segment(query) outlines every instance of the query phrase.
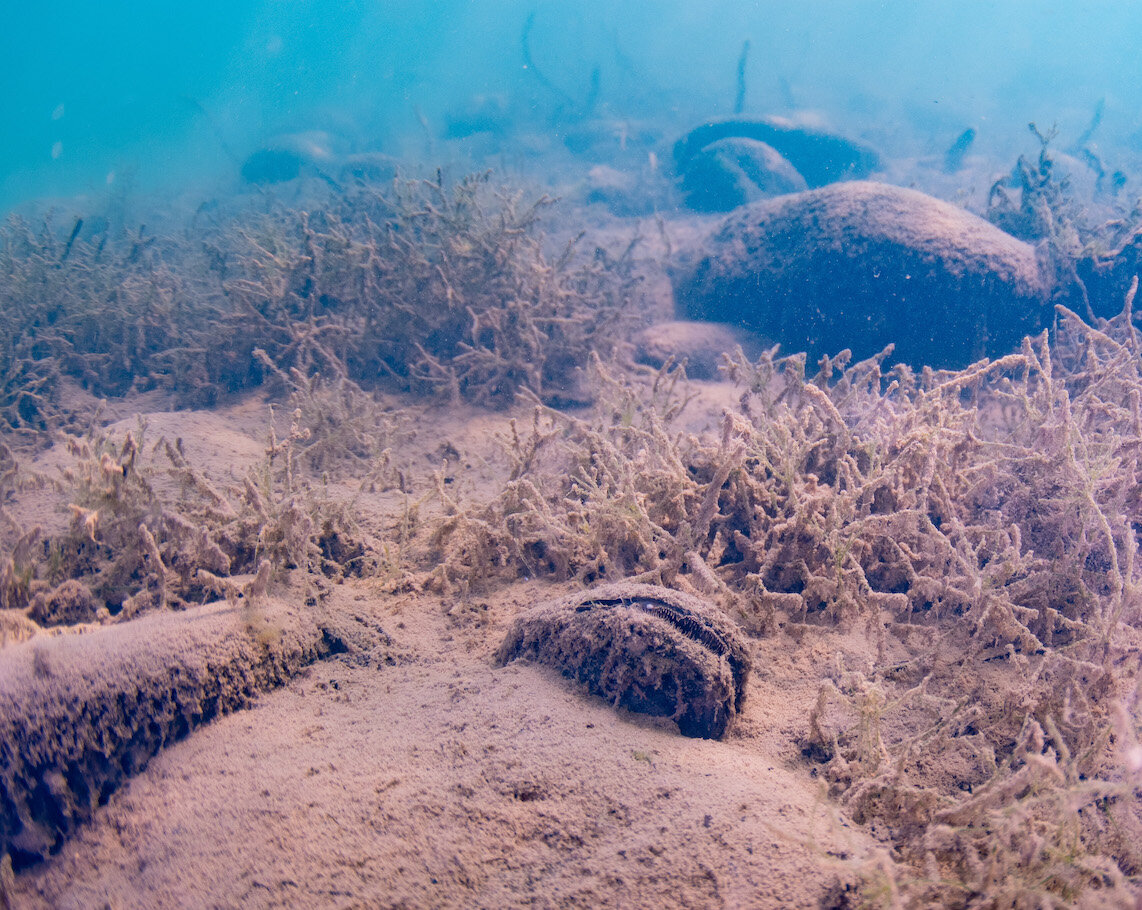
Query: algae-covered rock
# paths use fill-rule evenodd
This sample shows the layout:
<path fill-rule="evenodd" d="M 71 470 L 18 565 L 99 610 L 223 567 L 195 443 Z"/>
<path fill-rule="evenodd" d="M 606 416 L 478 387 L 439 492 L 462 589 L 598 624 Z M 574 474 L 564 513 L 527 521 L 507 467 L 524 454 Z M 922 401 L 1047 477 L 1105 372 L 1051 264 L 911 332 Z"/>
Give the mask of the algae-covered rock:
<path fill-rule="evenodd" d="M 808 186 L 804 178 L 787 159 L 769 144 L 754 139 L 731 137 L 715 141 L 701 149 L 688 163 L 681 180 L 681 187 L 689 207 L 699 211 L 729 211 L 739 206 L 761 199 L 806 190 Z"/>
<path fill-rule="evenodd" d="M 766 144 L 787 160 L 804 179 L 809 187 L 820 187 L 837 181 L 862 179 L 872 174 L 880 165 L 879 155 L 869 146 L 820 128 L 777 117 L 738 118 L 711 120 L 693 129 L 675 144 L 673 152 L 677 174 L 683 175 L 691 168 L 703 150 L 715 143 L 729 138 L 753 140 Z"/>
<path fill-rule="evenodd" d="M 753 204 L 729 216 L 696 250 L 684 255 L 673 272 L 677 317 L 740 324 L 775 340 L 791 351 L 807 351 L 812 358 L 849 348 L 861 359 L 895 343 L 894 359 L 919 367 L 960 368 L 984 356 L 1001 355 L 1018 346 L 1023 336 L 1039 331 L 1049 315 L 1049 287 L 1034 248 L 960 208 L 913 190 L 856 180 Z"/>

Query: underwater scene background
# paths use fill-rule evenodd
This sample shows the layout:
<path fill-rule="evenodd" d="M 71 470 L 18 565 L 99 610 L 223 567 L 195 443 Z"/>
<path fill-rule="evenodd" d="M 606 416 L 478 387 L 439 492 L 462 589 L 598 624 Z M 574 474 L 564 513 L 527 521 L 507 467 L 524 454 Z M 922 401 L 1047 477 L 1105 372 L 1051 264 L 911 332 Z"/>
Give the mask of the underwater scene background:
<path fill-rule="evenodd" d="M 1142 262 L 1142 12 L 1126 2 L 459 2 L 205 2 L 188 6 L 69 3 L 9 11 L 0 40 L 0 569 L 0 907 L 1138 907 L 1142 897 L 1142 338 L 1134 308 Z"/>
<path fill-rule="evenodd" d="M 557 137 L 586 115 L 667 122 L 680 131 L 703 118 L 734 113 L 738 61 L 746 41 L 744 110 L 768 114 L 806 110 L 825 112 L 836 128 L 879 140 L 884 151 L 907 153 L 946 148 L 962 129 L 976 127 L 979 145 L 1003 160 L 1027 149 L 1025 123 L 1056 124 L 1067 141 L 1082 133 L 1100 101 L 1106 106 L 1098 142 L 1137 154 L 1140 66 L 1134 44 L 1139 14 L 1130 3 L 1006 2 L 812 2 L 797 5 L 757 2 L 667 3 L 443 2 L 208 2 L 188 6 L 60 4 L 13 9 L 0 44 L 5 96 L 0 112 L 5 140 L 0 156 L 0 205 L 7 208 L 35 197 L 106 193 L 108 180 L 132 179 L 139 188 L 173 191 L 234 175 L 232 165 L 279 134 L 325 130 L 342 152 L 379 151 L 428 163 L 449 122 L 484 106 L 500 130 L 537 130 Z M 504 141 L 500 149 L 510 163 L 523 153 Z"/>

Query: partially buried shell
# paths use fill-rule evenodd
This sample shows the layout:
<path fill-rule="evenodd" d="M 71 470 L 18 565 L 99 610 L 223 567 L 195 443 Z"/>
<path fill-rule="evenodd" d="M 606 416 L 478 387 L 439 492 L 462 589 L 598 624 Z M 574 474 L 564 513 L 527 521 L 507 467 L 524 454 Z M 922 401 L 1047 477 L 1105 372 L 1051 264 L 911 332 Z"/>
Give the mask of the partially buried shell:
<path fill-rule="evenodd" d="M 723 613 L 698 598 L 658 586 L 618 582 L 540 605 L 517 618 L 496 655 L 500 665 L 525 657 L 553 667 L 586 686 L 589 691 L 635 712 L 673 718 L 682 734 L 693 737 L 721 738 L 742 706 L 750 665 L 750 650 L 742 633 Z"/>

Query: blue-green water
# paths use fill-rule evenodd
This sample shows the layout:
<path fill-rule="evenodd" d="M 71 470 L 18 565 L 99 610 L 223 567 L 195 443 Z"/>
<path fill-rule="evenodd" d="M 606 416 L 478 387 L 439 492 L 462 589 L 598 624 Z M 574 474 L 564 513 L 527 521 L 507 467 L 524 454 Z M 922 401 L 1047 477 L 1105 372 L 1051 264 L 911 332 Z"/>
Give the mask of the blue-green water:
<path fill-rule="evenodd" d="M 699 119 L 733 112 L 738 59 L 747 39 L 745 112 L 812 110 L 851 135 L 874 139 L 887 154 L 920 151 L 971 124 L 979 128 L 979 147 L 1001 158 L 1033 149 L 1026 122 L 1059 123 L 1061 135 L 1079 135 L 1100 100 L 1105 102 L 1100 142 L 1130 155 L 1142 112 L 1142 57 L 1136 51 L 1142 12 L 1131 2 L 1076 3 L 1059 0 L 835 2 L 538 2 L 531 0 L 384 2 L 317 0 L 205 0 L 192 4 L 62 2 L 18 5 L 6 13 L 0 49 L 3 98 L 0 102 L 0 210 L 38 198 L 96 197 L 126 186 L 133 193 L 222 194 L 237 181 L 237 163 L 276 134 L 321 130 L 344 152 L 380 152 L 433 166 L 457 153 L 447 142 L 450 115 L 490 106 L 510 129 L 482 144 L 483 154 L 500 141 L 509 153 L 521 130 L 559 132 L 577 115 L 656 122 L 664 134 L 683 131 Z"/>

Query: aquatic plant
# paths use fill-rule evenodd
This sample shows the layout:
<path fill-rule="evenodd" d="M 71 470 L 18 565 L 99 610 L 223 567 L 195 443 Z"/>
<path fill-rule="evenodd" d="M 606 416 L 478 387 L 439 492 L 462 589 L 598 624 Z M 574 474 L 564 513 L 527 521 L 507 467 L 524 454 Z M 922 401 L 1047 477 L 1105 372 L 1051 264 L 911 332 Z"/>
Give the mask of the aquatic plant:
<path fill-rule="evenodd" d="M 288 390 L 288 411 L 295 416 L 299 432 L 293 443 L 293 457 L 310 472 L 319 475 L 357 477 L 370 474 L 385 457 L 385 453 L 408 435 L 407 423 L 398 409 L 383 404 L 345 376 L 329 379 L 316 374 L 306 376 L 295 368 L 286 373 L 279 368 L 264 351 L 256 350 L 255 355 L 263 364 L 270 378 L 267 383 L 275 383 Z"/>
<path fill-rule="evenodd" d="M 1075 221 L 1079 214 L 1078 208 L 1068 191 L 1068 180 L 1057 175 L 1051 144 L 1058 134 L 1055 127 L 1043 132 L 1032 122 L 1028 127 L 1041 146 L 1035 160 L 1020 155 L 1011 174 L 995 182 L 989 191 L 987 217 L 989 221 L 1016 237 L 1030 241 L 1059 238 L 1060 233 L 1073 232 Z"/>
<path fill-rule="evenodd" d="M 397 182 L 387 195 L 366 189 L 338 198 L 320 212 L 273 211 L 257 232 L 243 225 L 236 243 L 243 276 L 227 279 L 227 291 L 261 331 L 263 351 L 281 368 L 374 384 L 382 376 L 392 385 L 495 406 L 509 405 L 523 388 L 543 397 L 566 395 L 589 351 L 613 347 L 615 324 L 629 317 L 628 302 L 636 283 L 630 246 L 617 260 L 601 248 L 582 260 L 571 242 L 553 262 L 548 260 L 538 228 L 542 213 L 553 204 L 546 196 L 524 205 L 520 195 L 492 186 L 489 174 L 479 174 L 447 186 L 443 180 Z"/>
<path fill-rule="evenodd" d="M 285 438 L 278 439 L 271 420 L 264 462 L 238 484 L 217 485 L 190 462 L 180 440 L 161 439 L 148 446 L 145 423 L 119 437 L 97 427 L 83 437 L 69 436 L 66 441 L 71 458 L 57 484 L 72 516 L 64 534 L 45 535 L 37 526 L 16 541 L 0 575 L 0 607 L 30 610 L 31 617 L 44 626 L 97 620 L 101 614 L 126 619 L 158 608 L 181 608 L 240 591 L 252 575 L 264 589 L 270 571 L 278 576 L 296 567 L 309 576 L 338 578 L 361 569 L 368 552 L 343 501 L 322 493 L 296 470 L 298 444 L 311 441 L 297 410 Z"/>
<path fill-rule="evenodd" d="M 154 389 L 166 390 L 180 406 L 211 406 L 222 396 L 283 376 L 320 374 L 324 381 L 425 391 L 496 407 L 507 406 L 523 388 L 549 399 L 575 400 L 577 371 L 591 349 L 610 351 L 618 341 L 637 282 L 632 244 L 616 255 L 600 248 L 581 253 L 573 239 L 550 259 L 540 222 L 554 201 L 544 195 L 526 204 L 521 193 L 496 186 L 487 172 L 457 180 L 397 180 L 380 187 L 362 182 L 338 194 L 316 190 L 305 210 L 261 196 L 232 210 L 200 213 L 182 234 L 87 232 L 79 219 L 65 240 L 49 219 L 37 229 L 16 218 L 0 229 L 0 424 L 12 440 L 43 444 L 52 430 L 83 431 L 80 415 L 95 399 Z"/>
<path fill-rule="evenodd" d="M 78 389 L 97 397 L 121 395 L 130 390 L 187 387 L 214 317 L 218 290 L 208 271 L 186 261 L 187 250 L 179 237 L 159 239 L 144 228 L 111 238 L 106 230 L 89 238 L 82 235 L 83 221 L 79 218 L 65 241 L 48 218 L 37 230 L 19 218 L 11 218 L 0 231 L 0 427 L 16 441 L 44 444 L 54 429 L 83 430 L 92 405 Z"/>
<path fill-rule="evenodd" d="M 482 507 L 450 500 L 430 542 L 438 564 L 427 582 L 465 588 L 511 574 L 596 580 L 628 577 L 714 594 L 751 629 L 804 637 L 834 629 L 863 630 L 875 647 L 874 665 L 827 667 L 802 747 L 855 820 L 883 831 L 896 858 L 871 870 L 863 894 L 874 904 L 879 886 L 907 905 L 1034 906 L 1097 892 L 1122 897 L 1140 871 L 1136 719 L 1142 594 L 1137 529 L 1141 527 L 1142 341 L 1132 323 L 1131 298 L 1119 318 L 1090 325 L 1060 306 L 1053 343 L 1044 332 L 1007 356 L 956 371 L 884 369 L 888 351 L 855 364 L 845 352 L 808 375 L 803 355 L 731 359 L 725 367 L 743 389 L 740 406 L 724 415 L 720 437 L 681 438 L 666 429 L 670 408 L 598 371 L 599 408 L 591 418 L 574 418 L 537 408 L 529 433 L 512 432 L 513 474 L 495 499 Z"/>
<path fill-rule="evenodd" d="M 433 565 L 429 581 L 434 587 L 471 589 L 486 585 L 508 573 L 574 578 L 587 582 L 624 579 L 665 584 L 675 576 L 683 564 L 683 545 L 691 534 L 682 527 L 703 491 L 682 460 L 682 442 L 668 432 L 668 425 L 684 405 L 684 371 L 672 363 L 663 368 L 644 391 L 610 374 L 597 356 L 591 356 L 592 386 L 600 401 L 587 419 L 534 404 L 530 428 L 522 429 L 512 420 L 510 438 L 502 440 L 511 460 L 510 477 L 496 498 L 486 505 L 462 503 L 441 486 L 438 490 L 441 516 L 435 524 L 423 560 Z"/>

